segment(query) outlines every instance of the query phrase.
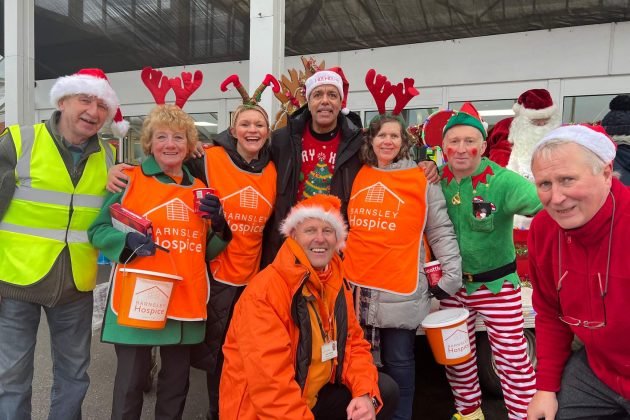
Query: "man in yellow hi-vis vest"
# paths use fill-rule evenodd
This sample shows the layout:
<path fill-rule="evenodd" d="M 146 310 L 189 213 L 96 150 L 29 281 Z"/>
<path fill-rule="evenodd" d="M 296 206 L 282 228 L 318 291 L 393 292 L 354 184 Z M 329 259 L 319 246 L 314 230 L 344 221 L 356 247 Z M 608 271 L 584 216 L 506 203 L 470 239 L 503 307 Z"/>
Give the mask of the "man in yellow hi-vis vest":
<path fill-rule="evenodd" d="M 53 365 L 53 379 L 49 419 L 80 419 L 82 402 L 89 385 L 87 370 L 90 359 L 91 325 L 93 302 L 92 291 L 96 283 L 97 252 L 88 242 L 87 229 L 98 213 L 104 196 L 108 168 L 115 162 L 114 148 L 99 139 L 97 133 L 106 121 L 114 119 L 112 130 L 122 136 L 127 128 L 118 109 L 119 101 L 102 69 L 84 69 L 72 75 L 59 78 L 52 87 L 50 94 L 52 104 L 57 109 L 46 123 L 24 126 L 9 126 L 0 136 L 0 419 L 30 419 L 34 352 L 41 308 L 45 310 L 50 331 Z"/>

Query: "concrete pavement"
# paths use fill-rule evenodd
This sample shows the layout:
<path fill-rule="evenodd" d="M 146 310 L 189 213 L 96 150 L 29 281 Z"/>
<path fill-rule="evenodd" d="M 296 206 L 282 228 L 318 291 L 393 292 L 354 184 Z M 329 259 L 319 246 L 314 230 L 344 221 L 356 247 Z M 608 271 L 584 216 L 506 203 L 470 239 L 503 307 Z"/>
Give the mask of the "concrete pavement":
<path fill-rule="evenodd" d="M 434 362 L 424 337 L 418 337 L 416 345 L 416 394 L 414 404 L 414 419 L 431 420 L 440 420 L 449 419 L 453 412 L 453 401 L 445 377 L 443 368 Z M 95 331 L 92 341 L 91 352 L 92 360 L 89 371 L 91 382 L 83 407 L 83 418 L 89 420 L 105 420 L 110 418 L 113 385 L 116 367 L 116 358 L 113 345 L 99 342 L 100 313 L 96 312 L 93 323 Z M 33 383 L 33 420 L 45 420 L 48 414 L 50 390 L 52 380 L 49 332 L 44 314 L 39 329 L 35 358 L 35 373 Z M 207 408 L 207 398 L 204 372 L 191 368 L 190 389 L 183 416 L 184 420 L 204 419 Z M 502 420 L 508 418 L 502 400 L 495 398 L 485 398 L 483 406 L 484 412 L 487 420 Z M 150 393 L 145 394 L 142 420 L 154 419 L 155 392 L 155 381 Z M 99 266 L 99 285 L 95 294 L 97 304 L 106 294 L 109 266 Z"/>

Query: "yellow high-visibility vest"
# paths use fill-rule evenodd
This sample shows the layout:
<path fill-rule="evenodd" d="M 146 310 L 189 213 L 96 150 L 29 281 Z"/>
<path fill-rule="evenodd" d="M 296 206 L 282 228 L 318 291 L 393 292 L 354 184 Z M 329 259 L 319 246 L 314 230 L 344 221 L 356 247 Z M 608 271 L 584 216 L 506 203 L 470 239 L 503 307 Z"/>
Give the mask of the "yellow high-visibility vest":
<path fill-rule="evenodd" d="M 75 187 L 53 138 L 43 123 L 32 126 L 9 126 L 17 156 L 15 193 L 3 218 L 0 222 L 0 280 L 19 286 L 32 285 L 45 277 L 64 248 L 69 247 L 74 282 L 79 291 L 89 291 L 95 288 L 98 252 L 88 242 L 87 229 L 97 216 L 103 202 L 108 169 L 114 164 L 114 148 L 99 140 L 100 151 L 89 156 L 81 178 Z"/>

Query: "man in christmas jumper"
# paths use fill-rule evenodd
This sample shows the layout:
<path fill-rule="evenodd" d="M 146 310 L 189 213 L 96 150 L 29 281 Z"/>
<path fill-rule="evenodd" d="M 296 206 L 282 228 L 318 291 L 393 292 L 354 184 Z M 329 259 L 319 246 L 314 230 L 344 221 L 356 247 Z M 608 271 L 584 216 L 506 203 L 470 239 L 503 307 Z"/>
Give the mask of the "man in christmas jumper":
<path fill-rule="evenodd" d="M 535 390 L 534 372 L 526 351 L 526 342 L 523 335 L 523 318 L 519 278 L 515 271 L 515 251 L 512 239 L 513 218 L 515 214 L 532 215 L 542 209 L 533 184 L 521 176 L 481 157 L 486 147 L 486 132 L 475 108 L 469 102 L 453 115 L 444 128 L 443 149 L 449 162 L 441 168 L 441 183 L 446 200 L 449 215 L 454 225 L 461 253 L 464 285 L 455 295 L 440 302 L 442 308 L 464 307 L 471 312 L 467 323 L 473 357 L 460 365 L 446 367 L 447 376 L 453 392 L 457 411 L 455 419 L 483 419 L 475 351 L 475 323 L 480 315 L 486 326 L 491 347 L 502 386 L 506 406 L 510 418 L 525 418 L 527 405 Z M 481 217 L 482 209 L 486 209 L 487 216 Z"/>
<path fill-rule="evenodd" d="M 299 109 L 288 118 L 286 126 L 272 133 L 271 150 L 272 159 L 277 169 L 277 192 L 274 212 L 266 225 L 261 267 L 267 266 L 273 260 L 284 240 L 278 229 L 280 223 L 287 215 L 292 206 L 304 199 L 317 194 L 329 194 L 337 196 L 342 201 L 342 214 L 346 217 L 347 205 L 355 177 L 362 165 L 359 159 L 359 151 L 364 141 L 360 117 L 346 108 L 346 104 L 349 85 L 340 67 L 318 71 L 305 82 L 307 105 Z M 431 162 L 426 161 L 419 164 L 425 171 L 425 175 L 430 182 L 437 182 L 438 176 L 435 165 Z"/>
<path fill-rule="evenodd" d="M 630 296 L 630 262 L 627 249 L 627 239 L 630 235 L 630 189 L 613 176 L 612 162 L 615 157 L 615 145 L 602 128 L 584 125 L 561 126 L 541 140 L 534 150 L 532 167 L 538 194 L 545 209 L 533 219 L 528 243 L 535 315 L 538 359 L 536 387 L 537 391 L 528 408 L 529 419 L 604 419 L 629 419 L 630 414 L 630 318 L 627 313 Z M 584 348 L 571 352 L 574 335 L 584 343 Z"/>
<path fill-rule="evenodd" d="M 98 213 L 106 192 L 107 169 L 114 164 L 114 149 L 99 139 L 97 134 L 105 122 L 114 118 L 112 127 L 116 134 L 123 136 L 127 126 L 118 110 L 119 101 L 102 69 L 83 69 L 75 74 L 57 79 L 50 92 L 51 103 L 56 109 L 48 122 L 25 126 L 9 126 L 0 137 L 0 419 L 30 419 L 35 346 L 42 307 L 46 313 L 54 364 L 49 419 L 81 419 L 81 406 L 89 385 L 88 368 L 90 360 L 91 324 L 93 305 L 92 291 L 95 287 L 97 270 L 97 251 L 88 243 L 87 229 Z"/>

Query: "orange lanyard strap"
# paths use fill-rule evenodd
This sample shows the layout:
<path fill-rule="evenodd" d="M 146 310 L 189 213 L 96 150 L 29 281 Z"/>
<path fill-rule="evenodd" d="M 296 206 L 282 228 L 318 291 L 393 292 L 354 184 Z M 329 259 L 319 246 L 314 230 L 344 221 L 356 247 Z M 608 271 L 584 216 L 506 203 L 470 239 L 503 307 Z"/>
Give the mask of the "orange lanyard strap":
<path fill-rule="evenodd" d="M 330 333 L 332 325 L 333 312 L 328 310 L 328 306 L 325 300 L 325 296 L 323 286 L 322 287 L 320 295 L 320 299 L 317 299 L 318 303 L 319 310 L 315 307 L 312 301 L 309 302 L 311 305 L 316 316 L 317 321 L 319 326 L 322 333 L 322 337 L 327 341 L 330 337 Z M 325 324 L 323 323 L 321 318 L 319 312 L 323 313 L 328 322 Z M 311 295 L 316 296 L 308 284 L 306 286 L 309 291 Z"/>

